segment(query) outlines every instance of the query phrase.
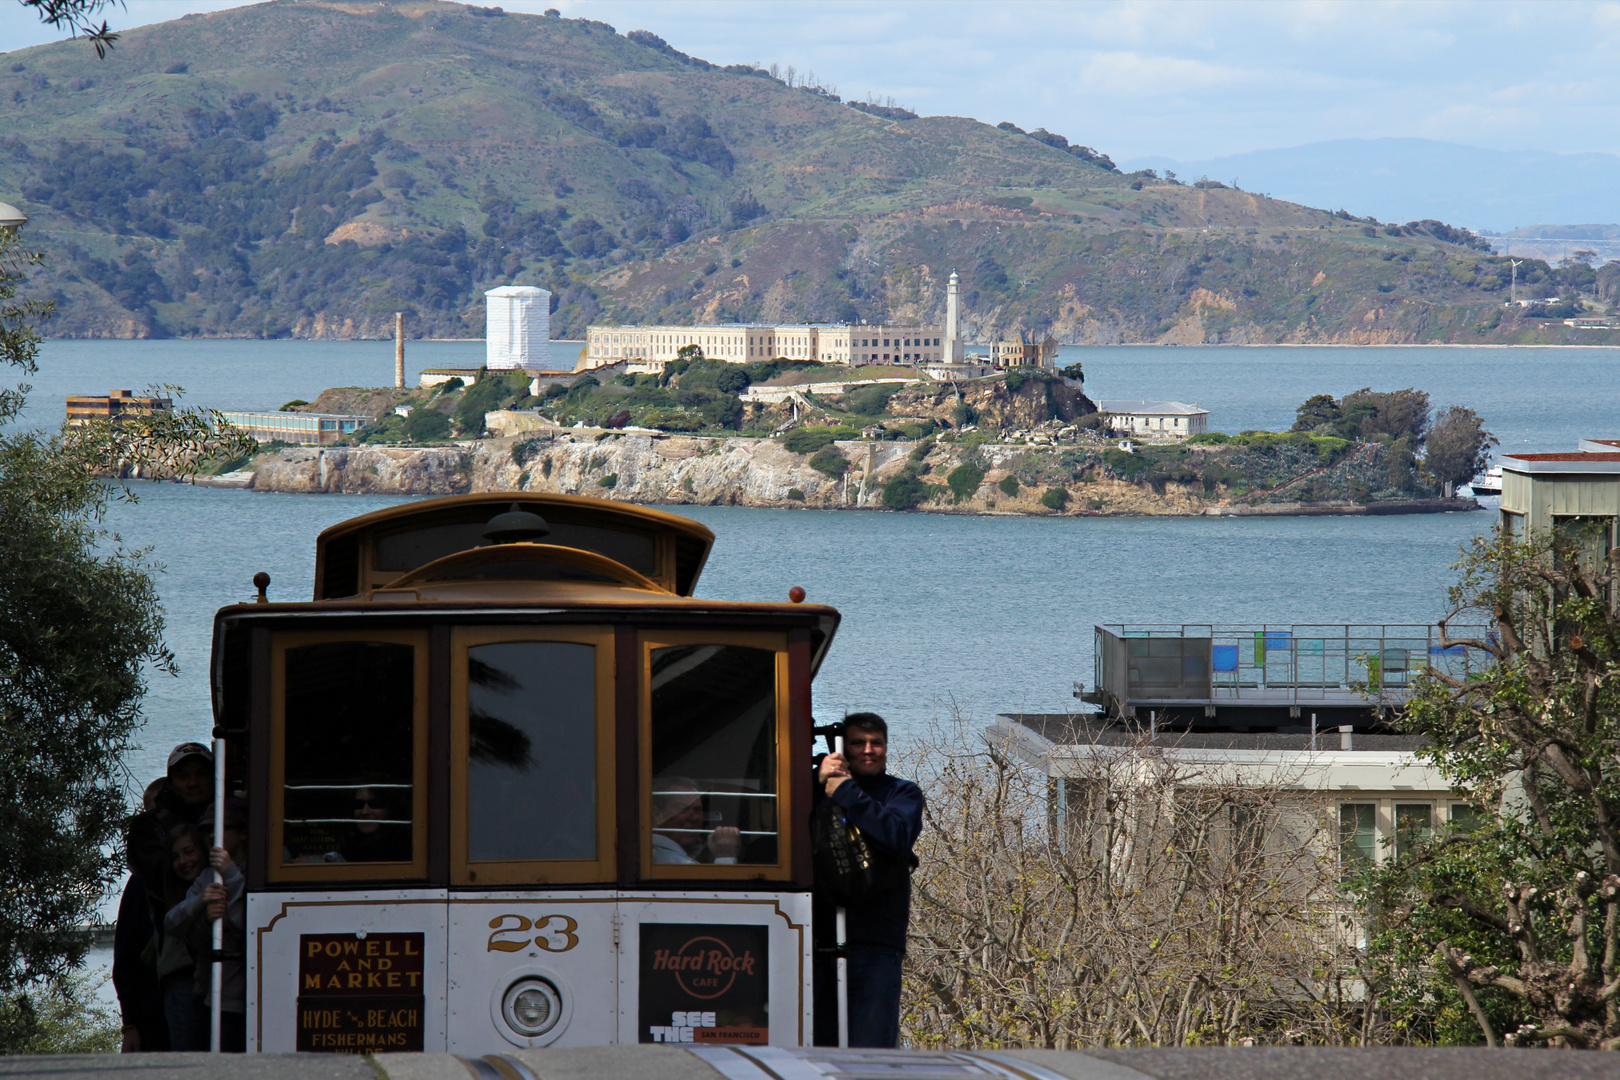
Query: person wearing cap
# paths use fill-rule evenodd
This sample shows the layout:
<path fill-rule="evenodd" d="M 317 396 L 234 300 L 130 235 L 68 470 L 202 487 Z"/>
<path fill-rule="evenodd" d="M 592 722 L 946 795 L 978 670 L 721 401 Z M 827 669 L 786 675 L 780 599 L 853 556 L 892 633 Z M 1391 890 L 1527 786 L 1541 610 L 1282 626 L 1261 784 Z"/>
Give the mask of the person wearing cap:
<path fill-rule="evenodd" d="M 213 755 L 209 747 L 196 741 L 176 745 L 168 757 L 166 781 L 156 796 L 152 807 L 144 810 L 132 819 L 126 838 L 126 860 L 131 873 L 140 879 L 151 897 L 159 893 L 167 858 L 166 846 L 169 833 L 180 824 L 196 824 L 213 799 Z M 154 923 L 160 923 L 164 912 L 154 911 Z"/>
<path fill-rule="evenodd" d="M 207 1008 L 212 1006 L 212 924 L 219 919 L 225 919 L 222 950 L 235 958 L 223 960 L 221 1008 L 222 1014 L 222 1049 L 227 1052 L 246 1052 L 246 977 L 244 961 L 246 934 L 244 865 L 247 845 L 247 804 L 238 798 L 226 798 L 224 808 L 224 846 L 209 849 L 209 864 L 224 881 L 217 881 L 215 873 L 204 871 L 193 881 L 184 899 L 165 916 L 165 932 L 181 935 L 198 954 L 194 986 L 198 998 Z M 210 803 L 198 824 L 206 835 L 212 835 L 217 807 Z"/>

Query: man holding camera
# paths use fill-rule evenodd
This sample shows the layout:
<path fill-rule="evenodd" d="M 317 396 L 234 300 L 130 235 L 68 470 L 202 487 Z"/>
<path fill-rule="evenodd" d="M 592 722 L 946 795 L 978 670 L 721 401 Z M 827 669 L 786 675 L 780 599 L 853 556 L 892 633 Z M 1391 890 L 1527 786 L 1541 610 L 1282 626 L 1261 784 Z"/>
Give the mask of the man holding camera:
<path fill-rule="evenodd" d="M 859 830 L 880 854 L 906 866 L 895 886 L 867 896 L 846 908 L 846 920 L 849 1047 L 893 1048 L 898 1044 L 902 960 L 906 946 L 910 901 L 909 867 L 914 863 L 912 848 L 921 832 L 924 797 L 918 785 L 886 773 L 888 734 L 886 722 L 875 713 L 854 713 L 845 718 L 844 754 L 832 753 L 823 758 L 817 774 L 826 798 L 841 808 L 845 821 Z"/>

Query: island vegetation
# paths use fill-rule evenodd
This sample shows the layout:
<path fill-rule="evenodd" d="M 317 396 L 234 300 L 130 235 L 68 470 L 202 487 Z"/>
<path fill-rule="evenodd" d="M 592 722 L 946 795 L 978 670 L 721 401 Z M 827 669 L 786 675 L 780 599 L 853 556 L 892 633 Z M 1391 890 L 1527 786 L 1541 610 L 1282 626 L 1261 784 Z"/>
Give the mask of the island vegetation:
<path fill-rule="evenodd" d="M 493 437 L 514 421 L 512 460 L 543 465 L 496 483 L 592 486 L 602 475 L 642 472 L 625 464 L 638 439 L 689 436 L 720 445 L 736 440 L 767 440 L 787 453 L 781 468 L 809 470 L 785 480 L 773 505 L 866 505 L 898 510 L 1058 514 L 1189 513 L 1429 502 L 1448 499 L 1483 468 L 1495 440 L 1466 406 L 1433 409 L 1427 393 L 1414 389 L 1315 395 L 1300 405 L 1290 430 L 1202 434 L 1181 442 L 1146 443 L 1117 431 L 1081 390 L 1078 364 L 1062 375 L 1015 369 L 986 379 L 938 383 L 819 364 L 781 360 L 743 365 L 708 359 L 694 346 L 659 373 L 548 378 L 549 386 L 534 395 L 537 381 L 524 373 L 483 372 L 468 386 L 458 379 L 417 391 L 330 390 L 313 404 L 289 403 L 288 408 L 325 412 L 373 411 L 376 419 L 347 442 L 362 447 L 448 446 Z M 645 501 L 704 502 L 735 500 L 736 493 L 720 478 L 702 490 L 671 472 L 623 495 Z M 544 464 L 583 439 L 592 447 L 583 472 L 551 471 Z M 241 458 L 217 464 L 216 472 L 242 468 Z"/>

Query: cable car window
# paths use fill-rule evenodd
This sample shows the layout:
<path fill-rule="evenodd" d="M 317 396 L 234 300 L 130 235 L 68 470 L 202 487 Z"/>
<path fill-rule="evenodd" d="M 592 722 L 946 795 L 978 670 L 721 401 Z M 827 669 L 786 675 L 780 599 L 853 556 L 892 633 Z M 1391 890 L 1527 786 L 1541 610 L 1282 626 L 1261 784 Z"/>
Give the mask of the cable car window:
<path fill-rule="evenodd" d="M 518 641 L 473 646 L 467 650 L 468 714 L 467 812 L 468 861 L 591 859 L 597 858 L 597 720 L 595 647 L 581 643 Z"/>
<path fill-rule="evenodd" d="M 380 572 L 406 572 L 448 555 L 482 546 L 488 516 L 498 512 L 501 508 L 490 509 L 477 521 L 424 527 L 377 537 L 375 565 Z M 598 526 L 551 521 L 551 532 L 543 539 L 545 543 L 597 552 L 647 576 L 657 576 L 657 546 L 653 535 Z"/>
<path fill-rule="evenodd" d="M 693 644 L 650 649 L 652 862 L 656 864 L 777 864 L 778 858 L 776 652 L 767 649 L 730 645 Z"/>
<path fill-rule="evenodd" d="M 417 682 L 416 649 L 410 644 L 370 641 L 332 641 L 287 648 L 284 664 L 282 863 L 412 863 L 416 846 L 417 772 L 415 726 Z"/>

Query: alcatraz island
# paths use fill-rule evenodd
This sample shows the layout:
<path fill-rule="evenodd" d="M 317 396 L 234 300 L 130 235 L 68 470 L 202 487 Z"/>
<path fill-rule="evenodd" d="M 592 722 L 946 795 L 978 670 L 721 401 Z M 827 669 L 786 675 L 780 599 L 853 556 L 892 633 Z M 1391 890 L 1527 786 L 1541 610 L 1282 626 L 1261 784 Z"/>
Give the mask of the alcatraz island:
<path fill-rule="evenodd" d="M 1302 404 L 1290 431 L 1209 432 L 1207 410 L 1179 402 L 1094 400 L 1085 393 L 1080 364 L 1058 368 L 1056 342 L 1020 332 L 970 353 L 960 335 L 959 278 L 950 275 L 943 325 L 844 324 L 591 327 L 573 370 L 549 368 L 549 292 L 534 287 L 502 287 L 487 294 L 487 363 L 478 369 L 424 369 L 415 388 L 405 387 L 403 320 L 397 322 L 395 387 L 329 389 L 312 402 L 291 400 L 277 414 L 224 413 L 260 443 L 260 452 L 215 465 L 195 482 L 264 491 L 431 495 L 510 490 L 594 495 L 643 503 L 911 510 L 974 514 L 1135 515 L 1373 514 L 1475 509 L 1453 489 L 1471 480 L 1488 437 L 1471 411 L 1452 407 L 1434 414 L 1423 391 L 1323 393 Z"/>

